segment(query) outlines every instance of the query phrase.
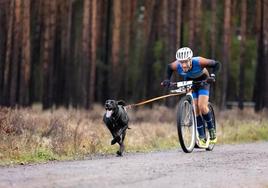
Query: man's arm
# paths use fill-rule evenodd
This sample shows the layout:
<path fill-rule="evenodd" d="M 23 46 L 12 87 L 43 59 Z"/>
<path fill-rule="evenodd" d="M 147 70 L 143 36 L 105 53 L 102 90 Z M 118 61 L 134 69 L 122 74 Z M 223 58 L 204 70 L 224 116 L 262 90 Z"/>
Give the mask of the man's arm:
<path fill-rule="evenodd" d="M 178 63 L 179 62 L 175 61 L 173 62 L 169 64 L 168 63 L 166 75 L 166 79 L 170 80 L 174 70 L 175 72 L 177 69 Z"/>
<path fill-rule="evenodd" d="M 178 62 L 176 61 L 173 62 L 167 65 L 166 74 L 166 78 L 162 83 L 161 81 L 161 85 L 165 87 L 169 87 L 170 85 L 170 80 L 173 73 L 173 70 L 174 72 L 177 68 Z"/>
<path fill-rule="evenodd" d="M 215 75 L 219 70 L 221 66 L 221 63 L 218 61 L 216 61 L 211 59 L 207 59 L 202 57 L 199 57 L 199 61 L 202 68 L 212 68 L 212 74 L 214 74 Z"/>

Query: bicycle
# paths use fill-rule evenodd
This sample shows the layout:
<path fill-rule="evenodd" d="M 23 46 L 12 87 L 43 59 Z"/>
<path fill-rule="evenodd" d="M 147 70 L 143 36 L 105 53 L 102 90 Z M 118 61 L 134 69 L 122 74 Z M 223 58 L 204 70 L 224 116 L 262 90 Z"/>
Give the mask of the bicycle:
<path fill-rule="evenodd" d="M 206 141 L 206 147 L 201 147 L 199 143 L 200 141 L 198 134 L 197 127 L 196 112 L 194 104 L 194 100 L 192 94 L 192 89 L 194 85 L 198 84 L 202 84 L 208 81 L 206 80 L 202 80 L 204 81 L 186 81 L 174 82 L 170 83 L 170 92 L 173 93 L 186 94 L 180 100 L 178 105 L 177 114 L 177 128 L 179 140 L 181 146 L 183 151 L 186 153 L 190 153 L 192 152 L 194 148 L 206 149 L 208 151 L 212 151 L 215 145 L 216 144 L 209 144 L 210 138 L 209 134 L 205 120 L 204 123 L 204 129 L 206 137 L 205 139 Z M 213 124 L 216 131 L 216 122 L 215 117 L 214 110 L 210 102 L 208 105 L 210 112 L 211 110 Z"/>

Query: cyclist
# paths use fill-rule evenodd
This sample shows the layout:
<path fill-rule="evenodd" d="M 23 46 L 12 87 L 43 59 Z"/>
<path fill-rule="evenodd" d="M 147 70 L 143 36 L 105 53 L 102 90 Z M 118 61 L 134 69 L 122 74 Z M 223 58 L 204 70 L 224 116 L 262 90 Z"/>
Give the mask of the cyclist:
<path fill-rule="evenodd" d="M 198 81 L 207 80 L 207 82 L 202 82 L 202 84 L 194 85 L 192 93 L 194 100 L 195 107 L 197 116 L 197 128 L 199 135 L 200 145 L 205 147 L 206 145 L 205 134 L 203 126 L 203 119 L 206 121 L 210 136 L 210 144 L 214 144 L 217 142 L 216 131 L 213 124 L 211 114 L 208 107 L 210 82 L 215 82 L 215 75 L 220 67 L 220 62 L 211 59 L 207 59 L 202 57 L 193 57 L 193 53 L 191 49 L 187 47 L 184 47 L 177 50 L 176 55 L 176 61 L 173 62 L 167 65 L 167 78 L 160 84 L 166 87 L 170 87 L 170 79 L 173 73 L 173 71 L 177 71 L 179 75 L 183 77 L 184 80 L 189 80 Z M 210 75 L 207 68 L 213 68 Z"/>

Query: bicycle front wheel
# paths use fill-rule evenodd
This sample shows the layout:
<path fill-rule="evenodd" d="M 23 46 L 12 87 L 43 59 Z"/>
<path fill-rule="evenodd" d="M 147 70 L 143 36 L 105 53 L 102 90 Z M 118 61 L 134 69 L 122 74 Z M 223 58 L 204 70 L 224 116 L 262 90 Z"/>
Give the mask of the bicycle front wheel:
<path fill-rule="evenodd" d="M 191 97 L 192 96 L 185 95 L 180 101 L 178 106 L 177 115 L 177 126 L 179 141 L 182 148 L 184 152 L 189 153 L 193 151 L 195 145 L 196 123 L 194 110 L 193 105 L 193 101 Z"/>

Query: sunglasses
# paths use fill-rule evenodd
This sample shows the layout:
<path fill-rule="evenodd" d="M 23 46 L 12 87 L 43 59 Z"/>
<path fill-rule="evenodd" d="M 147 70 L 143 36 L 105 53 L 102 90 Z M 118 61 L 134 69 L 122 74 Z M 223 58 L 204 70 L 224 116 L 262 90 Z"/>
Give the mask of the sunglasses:
<path fill-rule="evenodd" d="M 186 60 L 182 61 L 178 61 L 182 64 L 187 64 L 191 61 L 189 60 Z"/>

